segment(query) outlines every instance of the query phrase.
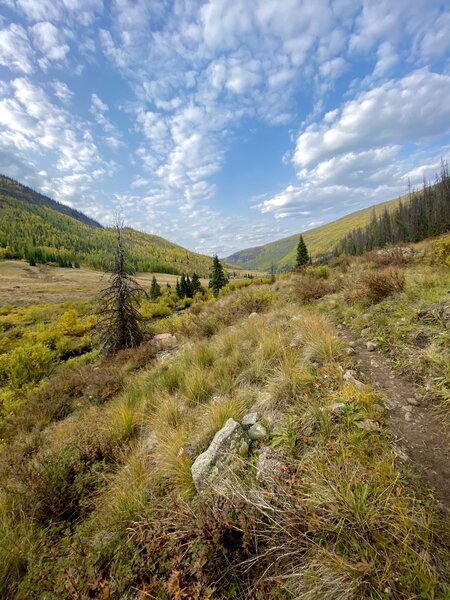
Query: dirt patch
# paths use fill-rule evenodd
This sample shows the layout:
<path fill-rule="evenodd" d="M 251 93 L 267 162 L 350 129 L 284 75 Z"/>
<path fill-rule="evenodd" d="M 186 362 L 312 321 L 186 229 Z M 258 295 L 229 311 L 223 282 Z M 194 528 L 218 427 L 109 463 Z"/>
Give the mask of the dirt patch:
<path fill-rule="evenodd" d="M 377 351 L 369 352 L 361 341 L 356 340 L 349 330 L 343 328 L 339 331 L 346 342 L 355 342 L 353 359 L 358 368 L 364 376 L 383 396 L 388 416 L 388 426 L 397 438 L 399 446 L 413 464 L 414 467 L 435 490 L 443 508 L 450 514 L 450 437 L 445 425 L 432 408 L 425 402 L 412 383 L 404 376 L 394 371 L 387 358 Z"/>

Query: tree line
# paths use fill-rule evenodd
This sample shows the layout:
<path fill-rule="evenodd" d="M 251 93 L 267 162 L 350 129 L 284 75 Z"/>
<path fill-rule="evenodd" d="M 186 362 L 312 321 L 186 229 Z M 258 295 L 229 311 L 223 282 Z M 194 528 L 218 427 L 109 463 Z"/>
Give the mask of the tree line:
<path fill-rule="evenodd" d="M 436 236 L 450 230 L 450 180 L 447 162 L 441 161 L 441 171 L 434 184 L 430 184 L 425 179 L 421 191 L 410 191 L 407 203 L 400 201 L 396 209 L 390 212 L 386 210 L 377 218 L 374 213 L 369 224 L 364 227 L 356 228 L 343 238 L 335 250 L 335 254 L 361 255 L 365 252 L 391 244 L 405 243 L 416 243 L 428 237 Z"/>

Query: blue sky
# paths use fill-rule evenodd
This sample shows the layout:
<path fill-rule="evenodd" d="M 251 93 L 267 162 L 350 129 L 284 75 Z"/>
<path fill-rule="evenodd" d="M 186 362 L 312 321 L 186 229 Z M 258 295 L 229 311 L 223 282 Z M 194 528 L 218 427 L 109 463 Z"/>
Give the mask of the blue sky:
<path fill-rule="evenodd" d="M 346 213 L 403 194 L 410 180 L 415 186 L 438 171 L 440 158 L 450 155 L 450 4 L 433 0 L 207 0 L 0 0 L 0 171 L 77 208 L 107 224 L 119 209 L 128 225 L 160 235 L 195 250 L 224 256 L 242 248 L 257 245 L 325 223 Z"/>

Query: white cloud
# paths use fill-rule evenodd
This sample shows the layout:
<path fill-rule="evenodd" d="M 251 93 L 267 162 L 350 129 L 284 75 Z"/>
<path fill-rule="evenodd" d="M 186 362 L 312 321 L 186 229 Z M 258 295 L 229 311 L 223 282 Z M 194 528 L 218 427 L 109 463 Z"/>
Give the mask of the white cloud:
<path fill-rule="evenodd" d="M 57 29 L 53 24 L 47 21 L 36 23 L 32 28 L 32 32 L 35 48 L 41 52 L 47 60 L 54 61 L 60 61 L 64 59 L 70 50 L 69 46 L 65 42 L 65 37 L 62 31 Z"/>
<path fill-rule="evenodd" d="M 109 110 L 108 105 L 101 100 L 97 94 L 93 93 L 91 96 L 91 101 L 94 108 L 101 112 L 105 112 Z"/>
<path fill-rule="evenodd" d="M 55 96 L 65 104 L 68 104 L 72 98 L 74 94 L 72 90 L 64 83 L 59 81 L 55 81 L 51 83 L 53 88 Z"/>
<path fill-rule="evenodd" d="M 34 68 L 33 63 L 34 55 L 30 45 L 26 30 L 20 25 L 16 24 L 12 24 L 0 31 L 0 64 L 7 67 L 13 71 L 18 71 L 27 74 L 33 73 Z"/>
<path fill-rule="evenodd" d="M 418 143 L 436 136 L 442 136 L 449 130 L 450 118 L 450 105 L 442 100 L 450 95 L 450 76 L 433 73 L 424 69 L 412 73 L 400 80 L 392 80 L 369 91 L 361 93 L 354 99 L 344 104 L 332 121 L 328 120 L 310 125 L 297 138 L 295 155 L 293 161 L 300 168 L 331 156 L 351 150 L 361 150 L 380 145 L 404 142 Z"/>

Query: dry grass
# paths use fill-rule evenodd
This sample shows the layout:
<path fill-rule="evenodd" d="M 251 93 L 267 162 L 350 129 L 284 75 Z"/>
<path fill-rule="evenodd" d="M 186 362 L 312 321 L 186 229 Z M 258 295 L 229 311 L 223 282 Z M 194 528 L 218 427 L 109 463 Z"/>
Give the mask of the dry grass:
<path fill-rule="evenodd" d="M 295 293 L 297 298 L 304 302 L 309 302 L 323 297 L 331 292 L 332 288 L 326 279 L 317 277 L 310 275 L 304 275 L 296 277 L 295 281 Z"/>
<path fill-rule="evenodd" d="M 311 313 L 306 313 L 296 322 L 299 338 L 303 348 L 304 356 L 309 360 L 324 362 L 332 362 L 337 360 L 340 355 L 343 348 L 343 344 L 331 323 L 324 315 Z"/>
<path fill-rule="evenodd" d="M 384 269 L 379 269 L 363 273 L 354 285 L 347 283 L 346 298 L 350 301 L 368 305 L 376 303 L 390 296 L 403 291 L 405 287 L 405 276 L 404 272 L 394 268 L 388 268 Z"/>

